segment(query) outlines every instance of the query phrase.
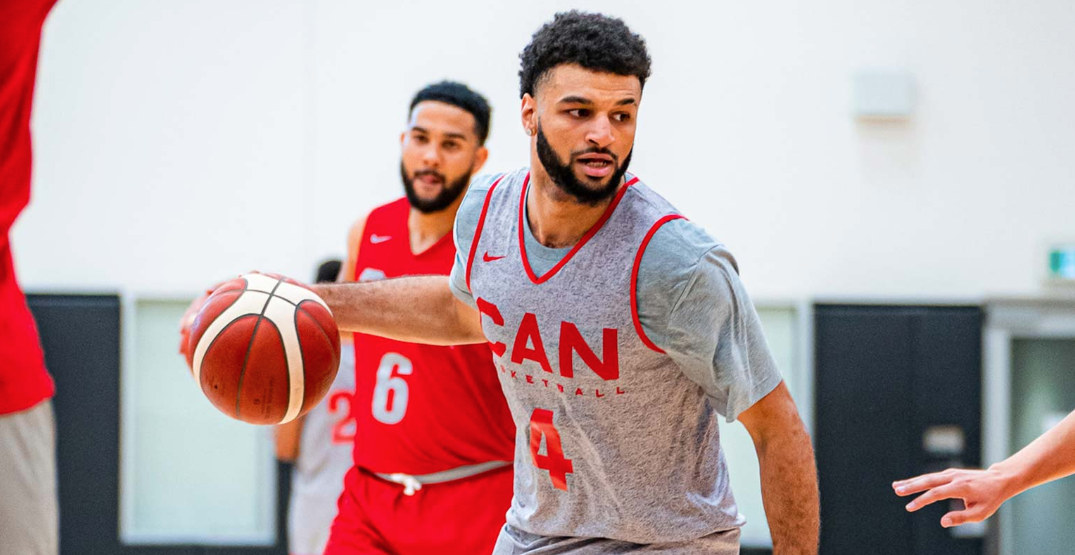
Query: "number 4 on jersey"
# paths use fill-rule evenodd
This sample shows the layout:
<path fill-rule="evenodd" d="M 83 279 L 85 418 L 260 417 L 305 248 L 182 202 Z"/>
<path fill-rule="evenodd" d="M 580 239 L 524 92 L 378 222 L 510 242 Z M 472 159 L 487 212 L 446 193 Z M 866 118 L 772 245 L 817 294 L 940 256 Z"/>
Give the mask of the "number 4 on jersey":
<path fill-rule="evenodd" d="M 548 470 L 554 487 L 566 491 L 568 490 L 566 479 L 566 475 L 573 472 L 573 463 L 564 457 L 560 435 L 553 423 L 553 413 L 545 409 L 534 409 L 530 423 L 530 449 L 535 466 L 540 469 Z M 545 437 L 546 455 L 539 454 L 542 437 Z"/>

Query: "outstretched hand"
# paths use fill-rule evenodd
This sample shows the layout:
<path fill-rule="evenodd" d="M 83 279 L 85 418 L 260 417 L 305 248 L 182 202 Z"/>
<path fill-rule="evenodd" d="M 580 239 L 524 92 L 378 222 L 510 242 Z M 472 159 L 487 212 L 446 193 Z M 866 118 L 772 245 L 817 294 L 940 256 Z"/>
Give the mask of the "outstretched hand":
<path fill-rule="evenodd" d="M 180 319 L 180 336 L 179 351 L 187 360 L 189 366 L 191 363 L 192 353 L 189 352 L 189 340 L 190 330 L 198 313 L 209 297 L 213 289 L 209 289 L 194 300 L 188 307 Z"/>
<path fill-rule="evenodd" d="M 224 280 L 215 284 L 201 295 L 192 301 L 180 319 L 179 325 L 180 339 L 178 352 L 185 357 L 189 367 L 193 370 L 193 353 L 189 345 L 190 331 L 199 312 L 209 298 L 218 289 L 222 286 L 229 283 L 234 280 Z M 243 275 L 252 274 L 261 274 L 261 272 L 255 270 Z M 278 274 L 264 274 L 276 278 L 282 277 Z"/>
<path fill-rule="evenodd" d="M 1000 471 L 994 469 L 980 470 L 958 469 L 950 469 L 895 482 L 893 487 L 898 496 L 906 496 L 925 491 L 905 507 L 910 513 L 938 501 L 949 499 L 961 499 L 964 503 L 965 509 L 948 512 L 941 520 L 941 525 L 946 528 L 963 524 L 981 521 L 993 515 L 1002 503 L 1010 496 L 1008 485 L 1010 479 Z"/>

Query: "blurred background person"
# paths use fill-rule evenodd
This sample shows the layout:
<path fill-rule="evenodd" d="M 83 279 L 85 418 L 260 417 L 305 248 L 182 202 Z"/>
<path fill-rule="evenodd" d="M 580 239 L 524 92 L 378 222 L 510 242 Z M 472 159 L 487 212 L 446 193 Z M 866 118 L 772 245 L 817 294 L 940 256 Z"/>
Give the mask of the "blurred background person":
<path fill-rule="evenodd" d="M 356 381 L 354 417 L 356 421 L 355 464 L 347 476 L 325 555 L 393 554 L 398 555 L 437 553 L 477 555 L 491 552 L 512 498 L 514 428 L 488 345 L 433 346 L 393 340 L 366 334 L 355 334 Z M 411 98 L 406 127 L 400 137 L 400 174 L 405 196 L 375 209 L 354 223 L 348 237 L 348 257 L 339 281 L 372 281 L 414 275 L 449 275 L 456 255 L 452 234 L 456 213 L 473 176 L 486 162 L 491 107 L 485 97 L 459 82 L 445 81 L 425 86 Z"/>
<path fill-rule="evenodd" d="M 55 457 L 55 426 L 51 399 L 54 393 L 54 384 L 46 369 L 36 326 L 17 281 L 9 236 L 12 225 L 29 200 L 31 179 L 31 149 L 30 120 L 42 25 L 56 0 L 0 0 L 0 552 L 33 555 L 55 555 L 58 551 L 58 514 Z"/>
<path fill-rule="evenodd" d="M 293 463 L 287 522 L 289 555 L 321 555 L 328 540 L 330 526 L 337 513 L 337 501 L 343 488 L 343 477 L 353 465 L 352 451 L 356 449 L 353 410 L 355 372 L 352 333 L 341 333 L 341 348 L 340 367 L 326 397 L 305 415 L 275 428 L 276 457 L 281 461 Z M 340 273 L 342 263 L 338 260 L 329 260 L 319 266 L 315 283 L 334 282 Z"/>

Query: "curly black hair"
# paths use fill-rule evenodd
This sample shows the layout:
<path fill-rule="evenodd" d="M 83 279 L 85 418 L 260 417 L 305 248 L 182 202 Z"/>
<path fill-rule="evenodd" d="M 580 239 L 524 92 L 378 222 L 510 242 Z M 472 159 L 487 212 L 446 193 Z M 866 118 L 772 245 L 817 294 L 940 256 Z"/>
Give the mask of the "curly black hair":
<path fill-rule="evenodd" d="M 411 102 L 409 110 L 409 115 L 413 114 L 414 108 L 422 101 L 438 101 L 458 107 L 472 114 L 475 119 L 475 130 L 480 146 L 484 144 L 489 135 L 491 108 L 485 97 L 461 83 L 445 80 L 425 87 L 416 93 Z"/>
<path fill-rule="evenodd" d="M 553 20 L 542 26 L 532 37 L 530 44 L 526 46 L 520 55 L 520 96 L 528 94 L 533 95 L 536 85 L 551 69 L 563 64 L 575 64 L 591 70 L 616 74 L 636 76 L 643 87 L 651 71 L 651 61 L 643 38 L 631 31 L 621 19 L 597 13 L 573 11 L 556 13 Z"/>

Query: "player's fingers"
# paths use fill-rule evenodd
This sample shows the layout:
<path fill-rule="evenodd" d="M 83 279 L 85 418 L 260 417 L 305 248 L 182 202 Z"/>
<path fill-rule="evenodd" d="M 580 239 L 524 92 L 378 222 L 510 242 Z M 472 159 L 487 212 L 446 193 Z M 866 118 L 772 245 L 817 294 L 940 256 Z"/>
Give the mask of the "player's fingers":
<path fill-rule="evenodd" d="M 922 475 L 917 477 L 899 481 L 893 483 L 893 487 L 898 496 L 906 496 L 940 486 L 947 484 L 952 480 L 954 473 L 951 469 L 945 471 Z"/>
<path fill-rule="evenodd" d="M 941 520 L 941 526 L 947 528 L 968 523 L 979 522 L 983 520 L 989 516 L 985 510 L 979 509 L 965 509 L 958 511 L 952 511 L 946 514 Z"/>
<path fill-rule="evenodd" d="M 906 505 L 906 511 L 913 512 L 923 507 L 940 500 L 953 498 L 957 495 L 951 486 L 946 485 L 931 489 L 913 500 Z"/>
<path fill-rule="evenodd" d="M 194 321 L 201 307 L 204 303 L 207 296 L 203 295 L 194 300 L 181 317 L 179 323 L 180 332 L 183 333 L 187 332 Z"/>
<path fill-rule="evenodd" d="M 183 355 L 185 356 L 189 347 L 188 348 L 189 338 L 189 329 L 181 329 L 180 333 L 179 354 Z"/>

